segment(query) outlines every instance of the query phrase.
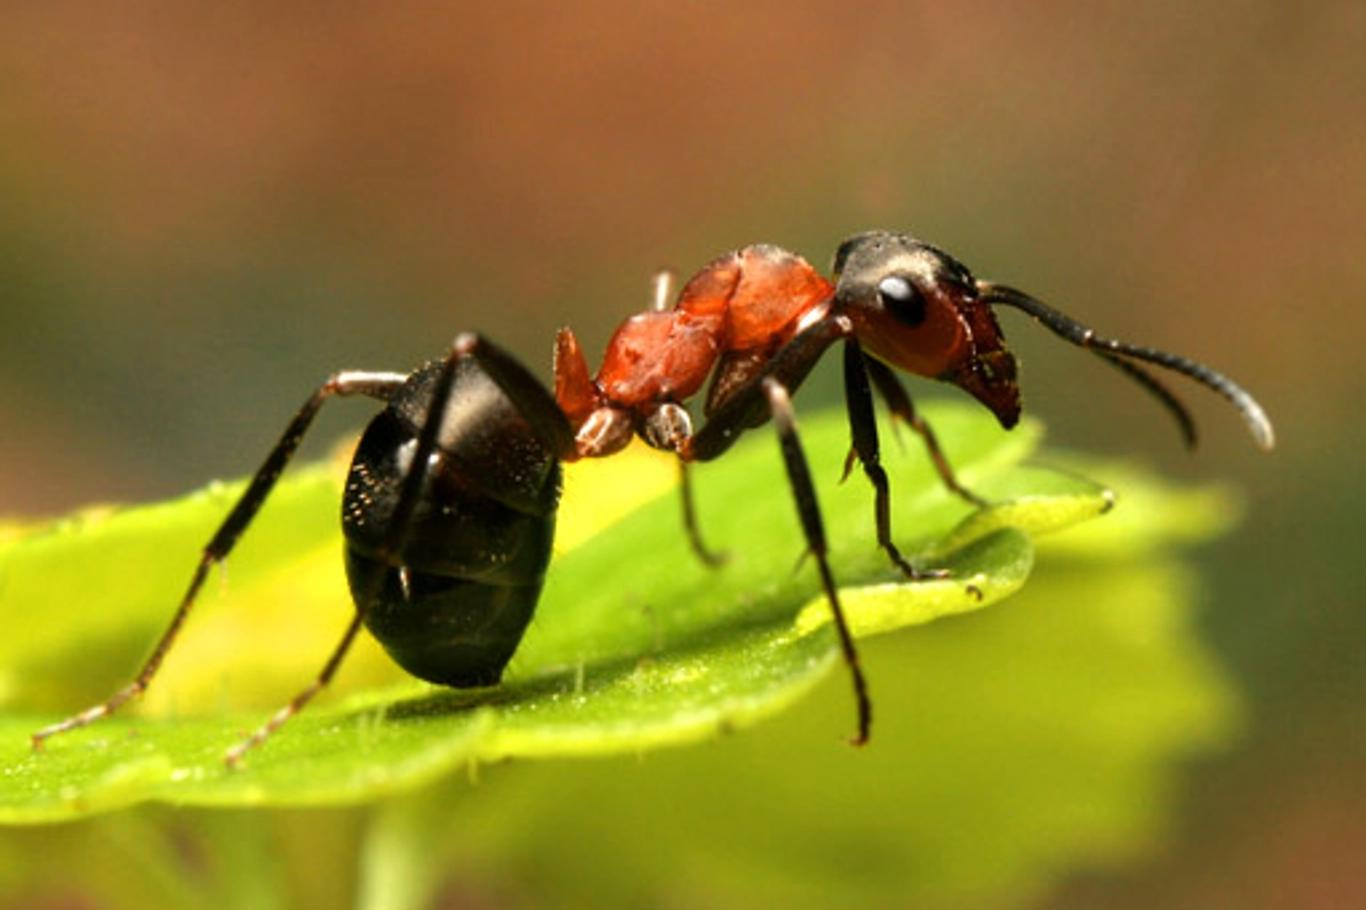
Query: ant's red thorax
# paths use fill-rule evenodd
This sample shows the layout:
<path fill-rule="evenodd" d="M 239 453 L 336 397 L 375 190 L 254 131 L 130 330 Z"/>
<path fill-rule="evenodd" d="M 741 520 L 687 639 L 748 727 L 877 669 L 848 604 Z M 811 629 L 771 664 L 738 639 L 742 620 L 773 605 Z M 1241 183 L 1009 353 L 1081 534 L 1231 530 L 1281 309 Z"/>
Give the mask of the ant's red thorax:
<path fill-rule="evenodd" d="M 577 431 L 595 415 L 610 412 L 640 417 L 663 401 L 683 401 L 695 395 L 718 365 L 740 360 L 760 363 L 794 337 L 804 315 L 830 301 L 835 287 L 799 256 L 771 245 L 754 245 L 720 257 L 703 268 L 683 287 L 673 310 L 642 312 L 624 321 L 610 338 L 598 376 L 590 380 L 583 354 L 572 332 L 563 329 L 556 343 L 556 399 Z M 612 446 L 620 443 L 620 431 L 614 428 Z M 619 426 L 625 416 L 611 418 Z M 592 454 L 606 453 L 606 448 L 592 450 Z"/>
<path fill-rule="evenodd" d="M 719 258 L 711 263 L 689 281 L 680 294 L 677 311 L 723 319 L 722 346 L 727 353 L 777 349 L 791 339 L 802 316 L 831 298 L 835 287 L 800 256 L 772 245 L 754 245 Z"/>
<path fill-rule="evenodd" d="M 678 310 L 663 312 L 646 312 L 630 317 L 616 331 L 609 342 L 603 365 L 595 382 L 608 403 L 629 409 L 651 401 L 687 399 L 698 391 L 708 375 L 719 351 L 719 319 L 712 317 L 697 318 Z"/>

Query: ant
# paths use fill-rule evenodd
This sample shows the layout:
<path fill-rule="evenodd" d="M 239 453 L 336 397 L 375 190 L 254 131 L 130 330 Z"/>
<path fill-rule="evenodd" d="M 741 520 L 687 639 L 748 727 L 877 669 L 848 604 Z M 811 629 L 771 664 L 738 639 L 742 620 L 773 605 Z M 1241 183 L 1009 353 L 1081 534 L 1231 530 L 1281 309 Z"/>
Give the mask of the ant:
<path fill-rule="evenodd" d="M 1021 414 L 1017 370 L 991 307 L 1019 308 L 1058 336 L 1099 356 L 1152 393 L 1174 415 L 1188 447 L 1195 444 L 1194 420 L 1179 399 L 1139 363 L 1153 364 L 1182 374 L 1220 393 L 1236 407 L 1262 449 L 1274 446 L 1273 428 L 1258 402 L 1229 378 L 1185 357 L 1106 338 L 1017 289 L 979 280 L 946 252 L 906 235 L 872 230 L 844 240 L 836 252 L 832 282 L 795 254 L 769 244 L 750 246 L 716 259 L 687 282 L 670 310 L 668 275 L 657 278 L 654 307 L 623 322 L 610 340 L 598 375 L 592 379 L 573 331 L 561 328 L 556 340 L 553 394 L 513 357 L 479 334 L 459 334 L 445 356 L 408 373 L 341 371 L 330 376 L 305 402 L 205 548 L 171 622 L 135 679 L 104 702 L 32 734 L 35 750 L 50 737 L 105 717 L 147 689 L 189 613 L 211 568 L 226 558 L 267 497 L 323 404 L 333 397 L 367 396 L 384 404 L 359 439 L 341 501 L 346 570 L 356 610 L 341 639 L 314 681 L 225 756 L 234 767 L 328 684 L 363 623 L 403 669 L 423 680 L 458 688 L 496 685 L 533 615 L 549 561 L 561 480 L 560 463 L 616 453 L 635 437 L 679 457 L 685 530 L 693 550 L 709 565 L 723 561 L 701 541 L 687 466 L 720 457 L 744 431 L 773 420 L 808 552 L 816 564 L 853 684 L 858 717 L 854 744 L 867 742 L 872 719 L 867 687 L 830 568 L 822 519 L 789 399 L 831 345 L 843 340 L 845 393 L 852 439 L 845 477 L 857 460 L 874 488 L 877 543 L 908 580 L 947 577 L 947 571 L 917 569 L 892 542 L 889 482 L 881 464 L 872 390 L 921 437 L 945 487 L 977 508 L 987 503 L 958 483 L 928 424 L 919 416 L 893 368 L 955 384 L 984 404 L 1008 430 Z M 703 424 L 694 432 L 686 404 L 709 378 Z"/>

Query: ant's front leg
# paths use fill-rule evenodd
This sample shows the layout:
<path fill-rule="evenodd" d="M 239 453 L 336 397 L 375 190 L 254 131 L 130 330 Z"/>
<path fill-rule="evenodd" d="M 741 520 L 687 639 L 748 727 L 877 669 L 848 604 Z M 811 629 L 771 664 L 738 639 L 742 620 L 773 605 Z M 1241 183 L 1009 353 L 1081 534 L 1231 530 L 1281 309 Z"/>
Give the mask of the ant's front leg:
<path fill-rule="evenodd" d="M 928 422 L 917 414 L 910 398 L 893 370 L 877 359 L 864 356 L 862 360 L 867 372 L 894 418 L 904 420 L 922 439 L 942 482 L 947 489 L 977 508 L 986 508 L 991 504 L 959 483 Z"/>
<path fill-rule="evenodd" d="M 684 461 L 708 461 L 724 453 L 743 431 L 771 419 L 778 434 L 784 464 L 809 553 L 817 566 L 823 591 L 830 607 L 843 658 L 849 670 L 856 700 L 858 724 L 853 743 L 864 744 L 870 735 L 871 703 L 854 640 L 842 607 L 828 557 L 828 544 L 809 468 L 800 443 L 790 399 L 790 390 L 799 386 L 832 343 L 852 335 L 852 323 L 843 315 L 827 315 L 793 338 L 754 377 L 730 390 L 697 433 L 683 441 L 677 452 Z"/>
<path fill-rule="evenodd" d="M 890 501 L 889 480 L 880 463 L 880 447 L 866 365 L 871 362 L 864 357 L 857 341 L 852 337 L 846 340 L 843 360 L 846 400 L 854 453 L 863 466 L 864 472 L 875 489 L 875 515 L 878 544 L 908 579 L 916 580 L 948 577 L 948 570 L 918 570 L 903 557 L 891 538 Z"/>
<path fill-rule="evenodd" d="M 773 376 L 761 379 L 763 393 L 772 415 L 799 518 L 806 538 L 808 551 L 816 562 L 825 594 L 831 610 L 843 656 L 850 672 L 855 695 L 858 725 L 852 744 L 863 745 L 869 740 L 871 722 L 871 702 L 852 634 L 838 596 L 837 588 L 828 560 L 828 547 L 818 503 L 805 456 L 802 449 L 787 388 Z"/>

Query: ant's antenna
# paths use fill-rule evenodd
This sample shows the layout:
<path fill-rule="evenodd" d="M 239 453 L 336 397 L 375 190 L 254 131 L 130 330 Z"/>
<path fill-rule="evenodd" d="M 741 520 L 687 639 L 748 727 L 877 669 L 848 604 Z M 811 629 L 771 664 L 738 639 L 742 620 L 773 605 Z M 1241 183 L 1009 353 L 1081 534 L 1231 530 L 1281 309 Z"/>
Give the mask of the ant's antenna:
<path fill-rule="evenodd" d="M 1150 372 L 1130 361 L 1103 349 L 1091 349 L 1096 354 L 1140 384 L 1163 404 L 1177 421 L 1185 445 L 1188 450 L 1195 450 L 1198 440 L 1194 419 L 1180 398 Z"/>
<path fill-rule="evenodd" d="M 1094 331 L 1027 294 L 1011 287 L 978 281 L 977 285 L 983 302 L 1012 306 L 1025 312 L 1057 335 L 1078 346 L 1090 350 L 1123 371 L 1157 397 L 1174 415 L 1180 424 L 1188 445 L 1194 444 L 1193 420 L 1180 401 L 1147 371 L 1123 358 L 1130 358 L 1158 365 L 1182 374 L 1221 394 L 1237 408 L 1258 446 L 1266 451 L 1274 447 L 1274 430 L 1263 409 L 1249 393 L 1223 374 L 1190 359 L 1151 348 L 1097 336 Z"/>

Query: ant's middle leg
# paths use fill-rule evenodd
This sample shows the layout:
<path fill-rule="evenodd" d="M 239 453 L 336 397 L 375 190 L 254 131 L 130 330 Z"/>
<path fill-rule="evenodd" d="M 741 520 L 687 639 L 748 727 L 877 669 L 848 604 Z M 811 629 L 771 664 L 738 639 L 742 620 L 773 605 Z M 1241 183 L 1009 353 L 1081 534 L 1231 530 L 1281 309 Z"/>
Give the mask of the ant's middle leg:
<path fill-rule="evenodd" d="M 715 568 L 725 563 L 728 555 L 723 551 L 715 551 L 709 548 L 702 538 L 698 521 L 689 463 L 684 453 L 691 444 L 692 435 L 691 418 L 684 406 L 672 401 L 663 401 L 655 404 L 644 418 L 641 435 L 650 446 L 656 449 L 678 454 L 679 484 L 683 523 L 690 546 L 697 558 L 706 566 Z"/>
<path fill-rule="evenodd" d="M 717 568 L 727 561 L 727 553 L 709 548 L 702 537 L 698 519 L 689 463 L 681 459 L 678 461 L 679 471 L 679 484 L 683 521 L 690 547 L 697 558 L 709 568 Z M 663 312 L 669 309 L 676 282 L 676 275 L 671 269 L 659 269 L 652 278 L 652 295 L 650 308 L 652 312 Z M 690 433 L 690 427 L 685 431 Z"/>
<path fill-rule="evenodd" d="M 691 548 L 699 560 L 705 565 L 711 568 L 716 568 L 724 564 L 728 557 L 727 552 L 713 550 L 707 546 L 701 535 L 697 516 L 689 463 L 679 459 L 680 494 L 685 528 Z"/>

